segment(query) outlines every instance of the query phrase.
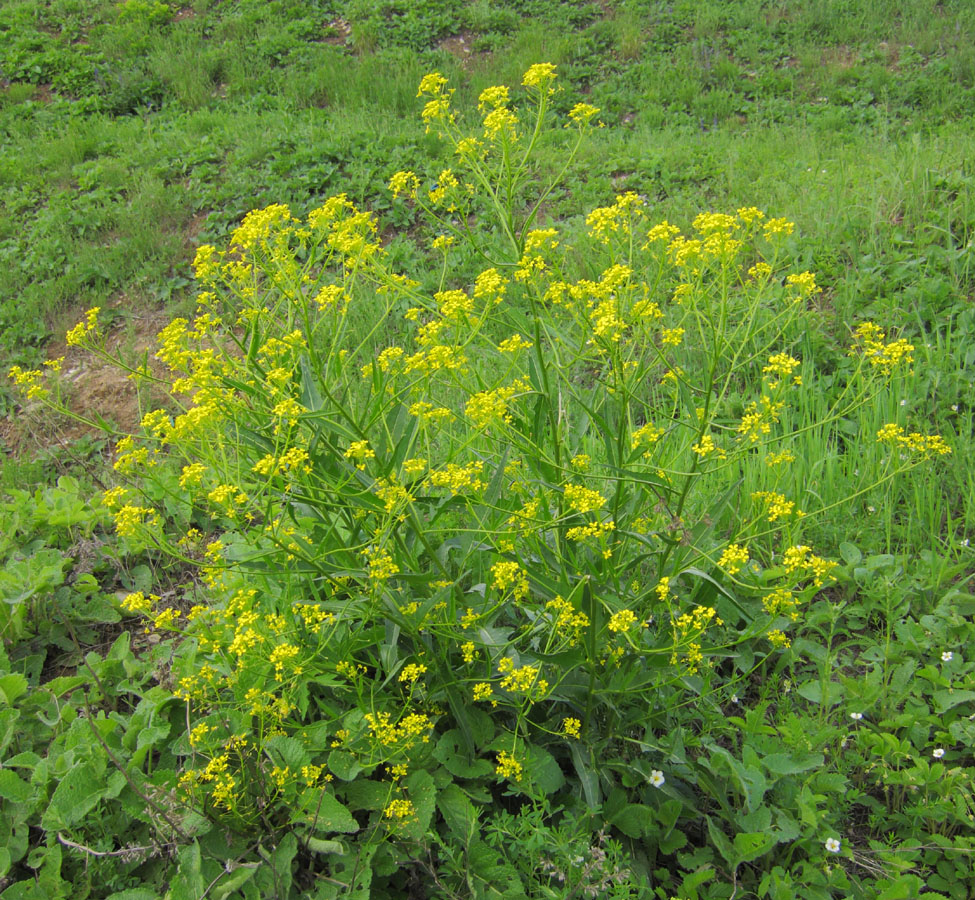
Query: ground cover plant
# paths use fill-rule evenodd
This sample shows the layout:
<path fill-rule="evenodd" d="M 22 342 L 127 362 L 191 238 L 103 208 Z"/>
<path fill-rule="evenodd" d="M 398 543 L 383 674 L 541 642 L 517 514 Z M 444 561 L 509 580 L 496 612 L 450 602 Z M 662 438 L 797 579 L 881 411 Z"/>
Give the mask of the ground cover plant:
<path fill-rule="evenodd" d="M 128 3 L 95 13 L 63 6 L 89 23 L 176 35 L 188 20 L 218 55 L 242 35 L 280 43 L 274 69 L 310 49 L 308 17 L 329 21 L 325 44 L 361 76 L 396 73 L 376 147 L 398 147 L 382 161 L 352 162 L 348 151 L 367 132 L 337 115 L 334 164 L 302 156 L 289 171 L 282 159 L 249 213 L 245 193 L 211 170 L 188 189 L 225 197 L 195 241 L 175 228 L 170 250 L 145 250 L 174 306 L 157 340 L 143 353 L 118 336 L 127 313 L 99 295 L 45 366 L 21 343 L 11 375 L 20 415 L 44 441 L 80 425 L 113 437 L 107 465 L 101 444 L 70 445 L 70 472 L 45 485 L 51 455 L 8 462 L 4 470 L 2 757 L 3 896 L 116 897 L 848 897 L 972 896 L 971 521 L 971 211 L 968 126 L 934 123 L 939 58 L 963 91 L 962 47 L 923 47 L 925 103 L 779 104 L 772 137 L 747 135 L 735 115 L 700 116 L 716 54 L 745 46 L 758 10 L 744 4 L 713 18 L 687 7 L 576 8 L 556 65 L 541 62 L 550 5 L 504 6 L 215 7 Z M 168 100 L 143 112 L 165 141 L 220 122 L 228 146 L 242 123 L 286 122 L 313 141 L 328 131 L 270 70 L 238 85 L 252 107 L 201 91 L 195 119 Z M 645 107 L 679 122 L 614 125 L 648 58 L 702 78 L 694 95 Z M 78 403 L 84 359 L 118 370 L 137 390 L 140 426 L 130 435 Z M 829 4 L 762 19 L 780 38 L 838 40 L 846 23 Z M 24 123 L 65 114 L 90 123 L 105 111 L 81 89 L 60 108 L 8 105 Z M 507 80 L 429 46 L 457 29 Z M 951 32 L 916 6 L 889 20 L 920 35 Z M 767 148 L 784 135 L 812 142 L 787 162 Z M 896 28 L 861 11 L 856 26 L 867 42 Z M 138 222 L 154 220 L 151 204 L 126 194 Z M 843 203 L 817 194 L 825 184 L 850 186 Z M 191 273 L 166 272 L 168 254 L 193 261 Z M 790 90 L 831 76 L 809 67 Z M 776 106 L 766 96 L 747 110 L 762 117 Z M 729 153 L 744 171 L 720 175 Z"/>

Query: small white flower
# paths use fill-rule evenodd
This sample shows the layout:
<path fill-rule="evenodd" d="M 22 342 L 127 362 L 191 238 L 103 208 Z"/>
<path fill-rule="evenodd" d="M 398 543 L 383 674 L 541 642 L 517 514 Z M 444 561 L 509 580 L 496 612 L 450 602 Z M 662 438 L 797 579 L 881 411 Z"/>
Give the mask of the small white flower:
<path fill-rule="evenodd" d="M 936 759 L 941 759 L 944 755 L 946 751 L 942 748 L 935 748 L 932 752 L 932 756 Z"/>
<path fill-rule="evenodd" d="M 904 407 L 907 403 L 906 399 L 902 399 L 900 402 L 900 406 Z"/>
<path fill-rule="evenodd" d="M 863 718 L 863 714 L 860 712 L 850 712 L 850 718 L 855 721 L 859 721 Z"/>
<path fill-rule="evenodd" d="M 655 787 L 660 788 L 665 782 L 665 778 L 663 774 L 660 770 L 652 770 L 650 777 L 650 783 Z"/>
<path fill-rule="evenodd" d="M 953 651 L 946 651 L 941 654 L 941 660 L 944 662 L 950 662 L 953 658 Z"/>
<path fill-rule="evenodd" d="M 867 511 L 872 514 L 876 512 L 876 508 L 872 505 L 868 505 L 867 507 Z"/>
<path fill-rule="evenodd" d="M 831 853 L 839 853 L 841 848 L 841 840 L 834 838 L 828 838 L 825 843 L 825 849 Z"/>
<path fill-rule="evenodd" d="M 958 408 L 958 404 L 952 404 L 951 408 L 953 412 L 957 412 L 959 407 Z"/>
<path fill-rule="evenodd" d="M 731 698 L 731 702 L 734 704 L 738 704 L 739 702 L 739 698 L 737 694 L 733 694 Z"/>
<path fill-rule="evenodd" d="M 969 547 L 970 541 L 971 540 L 967 538 L 960 540 L 960 545 L 963 547 Z"/>

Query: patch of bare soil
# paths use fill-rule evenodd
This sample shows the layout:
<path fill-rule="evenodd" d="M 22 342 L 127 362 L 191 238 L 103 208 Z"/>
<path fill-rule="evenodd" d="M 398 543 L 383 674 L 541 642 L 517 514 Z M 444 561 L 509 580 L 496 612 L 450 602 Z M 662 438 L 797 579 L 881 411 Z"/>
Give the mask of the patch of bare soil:
<path fill-rule="evenodd" d="M 340 46 L 344 46 L 349 40 L 351 33 L 351 24 L 344 19 L 339 17 L 328 22 L 326 27 L 327 32 L 323 39 L 324 43 Z"/>
<path fill-rule="evenodd" d="M 62 338 L 49 343 L 46 349 L 48 359 L 64 358 L 60 374 L 62 395 L 69 414 L 55 414 L 39 403 L 28 403 L 12 416 L 0 422 L 0 440 L 13 453 L 32 453 L 42 449 L 63 451 L 72 443 L 83 438 L 103 437 L 112 432 L 133 432 L 153 399 L 143 386 L 141 398 L 134 381 L 124 369 L 105 363 L 84 349 L 67 346 Z M 171 318 L 163 309 L 140 306 L 127 307 L 129 298 L 121 297 L 113 304 L 114 308 L 127 310 L 108 328 L 104 347 L 111 356 L 120 356 L 128 365 L 137 366 L 148 355 L 151 365 L 157 334 Z"/>
<path fill-rule="evenodd" d="M 459 34 L 446 37 L 439 42 L 438 48 L 451 54 L 463 66 L 469 62 L 475 55 L 473 47 L 475 36 L 474 32 L 464 30 Z"/>

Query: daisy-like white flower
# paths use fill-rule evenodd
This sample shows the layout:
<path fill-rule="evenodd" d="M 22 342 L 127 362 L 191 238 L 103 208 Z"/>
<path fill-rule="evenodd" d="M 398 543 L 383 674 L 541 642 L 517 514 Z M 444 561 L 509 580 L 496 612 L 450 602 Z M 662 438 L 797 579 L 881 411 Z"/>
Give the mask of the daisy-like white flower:
<path fill-rule="evenodd" d="M 831 853 L 839 853 L 841 848 L 841 840 L 834 838 L 830 838 L 825 841 L 825 849 Z"/>
<path fill-rule="evenodd" d="M 932 752 L 932 756 L 936 759 L 941 759 L 944 755 L 946 751 L 942 748 L 935 748 Z"/>
<path fill-rule="evenodd" d="M 660 770 L 652 770 L 650 777 L 650 783 L 655 787 L 660 788 L 665 782 L 665 778 L 663 774 Z"/>
<path fill-rule="evenodd" d="M 850 712 L 850 718 L 855 721 L 859 721 L 863 718 L 863 714 L 860 712 Z"/>
<path fill-rule="evenodd" d="M 950 662 L 953 658 L 953 651 L 944 651 L 941 655 L 941 660 L 944 662 Z"/>

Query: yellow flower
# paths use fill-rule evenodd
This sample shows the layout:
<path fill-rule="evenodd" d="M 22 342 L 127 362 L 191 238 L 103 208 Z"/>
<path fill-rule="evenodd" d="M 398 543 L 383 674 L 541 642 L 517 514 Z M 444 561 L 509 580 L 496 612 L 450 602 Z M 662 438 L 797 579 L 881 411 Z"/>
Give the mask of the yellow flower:
<path fill-rule="evenodd" d="M 579 719 L 571 717 L 567 717 L 563 719 L 562 728 L 564 734 L 569 737 L 578 739 L 580 737 L 581 723 Z"/>
<path fill-rule="evenodd" d="M 492 685 L 486 682 L 476 683 L 473 689 L 473 697 L 476 702 L 490 699 L 492 694 Z"/>
<path fill-rule="evenodd" d="M 513 596 L 516 600 L 525 598 L 529 591 L 529 583 L 527 575 L 517 562 L 503 561 L 495 564 L 491 569 L 493 579 L 492 586 L 503 593 L 510 589 Z"/>
<path fill-rule="evenodd" d="M 579 485 L 569 484 L 564 487 L 564 496 L 570 508 L 576 512 L 583 514 L 595 511 L 603 507 L 607 501 L 603 496 L 596 491 Z"/>
<path fill-rule="evenodd" d="M 736 574 L 748 562 L 749 556 L 747 548 L 738 544 L 733 543 L 726 548 L 718 561 L 718 565 L 732 575 Z"/>
<path fill-rule="evenodd" d="M 275 668 L 275 678 L 280 681 L 283 677 L 285 666 L 291 664 L 294 659 L 299 655 L 300 651 L 296 645 L 290 644 L 282 644 L 275 647 L 270 654 L 269 660 Z"/>
<path fill-rule="evenodd" d="M 421 80 L 417 95 L 419 97 L 425 94 L 434 95 L 439 94 L 449 81 L 437 71 L 426 75 Z"/>
<path fill-rule="evenodd" d="M 389 188 L 395 198 L 404 193 L 415 200 L 419 186 L 419 180 L 413 171 L 401 171 L 394 174 L 389 183 Z"/>
<path fill-rule="evenodd" d="M 665 346 L 679 346 L 682 342 L 685 329 L 681 327 L 667 329 L 663 329 L 661 333 L 661 343 Z"/>
<path fill-rule="evenodd" d="M 523 86 L 539 88 L 548 87 L 551 93 L 550 83 L 556 79 L 556 66 L 550 63 L 539 63 L 531 66 L 525 73 L 522 80 Z"/>
<path fill-rule="evenodd" d="M 98 315 L 100 311 L 100 307 L 95 306 L 87 310 L 84 321 L 79 323 L 66 334 L 66 342 L 68 346 L 81 346 L 88 342 L 89 337 L 94 337 L 98 335 Z"/>
<path fill-rule="evenodd" d="M 781 630 L 776 629 L 769 632 L 767 636 L 771 644 L 778 649 L 788 649 L 791 645 L 791 641 Z"/>
<path fill-rule="evenodd" d="M 703 458 L 711 454 L 715 454 L 720 459 L 726 458 L 726 452 L 717 446 L 713 438 L 710 434 L 704 434 L 701 438 L 698 443 L 691 446 L 691 450 L 700 457 Z"/>
<path fill-rule="evenodd" d="M 613 614 L 608 624 L 609 631 L 618 633 L 626 633 L 637 620 L 637 616 L 631 610 L 622 610 Z"/>
<path fill-rule="evenodd" d="M 779 519 L 792 515 L 799 517 L 804 515 L 802 511 L 795 508 L 795 502 L 787 500 L 784 495 L 774 492 L 753 492 L 751 496 L 753 501 L 765 503 L 768 522 L 773 523 Z"/>
<path fill-rule="evenodd" d="M 518 762 L 512 754 L 505 751 L 502 751 L 497 754 L 497 761 L 496 772 L 499 776 L 516 781 L 521 781 L 523 770 L 522 764 Z"/>
<path fill-rule="evenodd" d="M 503 353 L 514 353 L 524 349 L 528 349 L 532 347 L 533 343 L 525 339 L 520 335 L 516 334 L 502 341 L 498 346 L 498 350 Z"/>
<path fill-rule="evenodd" d="M 589 124 L 594 117 L 600 112 L 600 108 L 587 103 L 576 103 L 569 112 L 569 117 L 572 122 L 580 127 Z"/>
<path fill-rule="evenodd" d="M 483 90 L 479 96 L 478 101 L 478 111 L 484 113 L 507 105 L 509 101 L 509 92 L 505 85 L 489 87 Z"/>
<path fill-rule="evenodd" d="M 424 673 L 427 671 L 427 665 L 411 663 L 403 667 L 398 677 L 398 681 L 412 684 Z"/>
<path fill-rule="evenodd" d="M 142 591 L 127 594 L 121 604 L 123 609 L 129 612 L 143 614 L 148 614 L 152 607 L 152 597 L 146 597 Z"/>
<path fill-rule="evenodd" d="M 390 801 L 384 810 L 384 816 L 399 822 L 415 817 L 416 813 L 415 808 L 410 800 L 401 798 L 397 798 Z"/>
<path fill-rule="evenodd" d="M 358 469 L 365 469 L 365 461 L 375 457 L 374 451 L 370 448 L 368 440 L 359 440 L 351 443 L 349 447 L 345 452 L 345 457 L 356 461 Z"/>

